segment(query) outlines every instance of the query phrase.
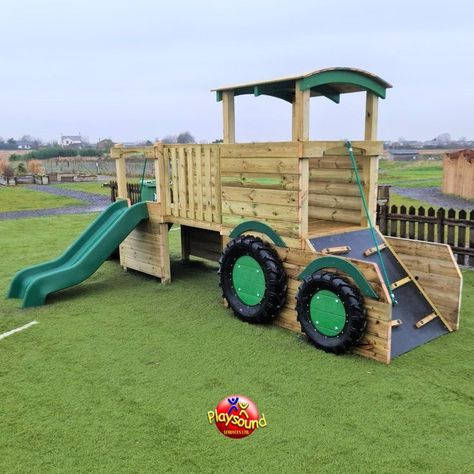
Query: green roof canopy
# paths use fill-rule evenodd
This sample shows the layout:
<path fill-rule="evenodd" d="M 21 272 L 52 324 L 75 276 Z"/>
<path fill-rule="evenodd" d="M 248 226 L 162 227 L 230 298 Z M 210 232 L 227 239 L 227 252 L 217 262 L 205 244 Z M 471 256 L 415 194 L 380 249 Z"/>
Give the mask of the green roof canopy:
<path fill-rule="evenodd" d="M 339 104 L 341 94 L 363 91 L 368 91 L 383 99 L 386 97 L 386 89 L 391 88 L 391 85 L 379 77 L 363 70 L 351 68 L 330 68 L 315 71 L 302 75 L 244 84 L 230 86 L 214 89 L 218 101 L 222 101 L 222 91 L 233 91 L 235 95 L 251 94 L 255 96 L 268 95 L 292 102 L 295 94 L 295 89 L 298 80 L 301 91 L 310 90 L 310 97 L 323 96 Z"/>

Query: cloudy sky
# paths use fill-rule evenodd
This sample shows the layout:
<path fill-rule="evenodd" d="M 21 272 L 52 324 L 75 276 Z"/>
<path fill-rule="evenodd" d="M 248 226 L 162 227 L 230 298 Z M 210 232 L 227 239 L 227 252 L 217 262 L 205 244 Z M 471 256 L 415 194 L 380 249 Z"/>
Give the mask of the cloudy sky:
<path fill-rule="evenodd" d="M 447 131 L 455 138 L 463 136 L 474 138 L 474 2 L 467 0 L 396 1 L 248 0 L 172 0 L 2 0 L 0 4 L 0 55 L 2 67 L 0 77 L 0 136 L 7 138 L 28 134 L 45 139 L 56 139 L 61 134 L 82 133 L 93 141 L 107 136 L 117 141 L 153 139 L 188 129 L 199 140 L 213 140 L 222 136 L 220 106 L 209 89 L 223 85 L 301 73 L 325 67 L 346 66 L 362 68 L 379 75 L 394 86 L 380 105 L 380 139 L 413 138 L 428 139 Z M 275 98 L 244 96 L 236 98 L 237 141 L 286 140 L 290 138 L 290 105 Z M 339 106 L 323 98 L 312 98 L 311 139 L 361 138 L 363 122 L 363 94 L 342 95 Z"/>

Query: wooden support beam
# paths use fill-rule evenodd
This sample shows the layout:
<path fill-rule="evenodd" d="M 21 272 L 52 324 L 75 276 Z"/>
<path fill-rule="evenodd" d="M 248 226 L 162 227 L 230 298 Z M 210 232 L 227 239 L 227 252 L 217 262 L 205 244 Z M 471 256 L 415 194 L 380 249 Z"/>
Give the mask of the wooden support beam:
<path fill-rule="evenodd" d="M 292 141 L 309 141 L 309 113 L 310 93 L 310 89 L 303 91 L 300 90 L 300 81 L 296 81 L 295 88 L 295 95 L 292 104 Z"/>
<path fill-rule="evenodd" d="M 325 248 L 321 250 L 321 253 L 326 254 L 330 254 L 334 255 L 345 254 L 349 253 L 351 251 L 351 247 L 347 246 L 339 246 L 337 247 L 331 247 Z"/>
<path fill-rule="evenodd" d="M 406 284 L 411 282 L 413 280 L 408 276 L 407 276 L 391 284 L 391 290 L 394 290 Z"/>
<path fill-rule="evenodd" d="M 360 174 L 363 184 L 364 193 L 372 223 L 375 224 L 376 220 L 377 193 L 378 181 L 378 174 L 379 160 L 378 156 L 369 156 L 363 158 L 362 162 L 363 164 Z M 368 226 L 368 221 L 363 206 L 361 206 L 361 226 Z"/>
<path fill-rule="evenodd" d="M 223 109 L 223 143 L 235 143 L 235 116 L 234 95 L 234 91 L 222 91 Z"/>
<path fill-rule="evenodd" d="M 395 327 L 399 326 L 404 322 L 400 319 L 394 319 L 396 320 L 391 320 L 389 323 L 389 324 L 391 327 Z"/>
<path fill-rule="evenodd" d="M 157 202 L 161 202 L 161 209 L 163 214 L 165 213 L 168 205 L 167 198 L 167 186 L 169 186 L 168 180 L 169 182 L 168 174 L 169 172 L 166 168 L 164 153 L 164 145 L 158 141 L 154 146 L 155 150 L 155 172 L 156 186 Z"/>
<path fill-rule="evenodd" d="M 120 198 L 127 199 L 128 195 L 127 191 L 126 178 L 126 168 L 125 157 L 123 151 L 123 145 L 117 144 L 114 148 L 114 156 L 116 160 L 116 165 L 117 187 L 117 197 Z"/>
<path fill-rule="evenodd" d="M 439 316 L 435 313 L 433 313 L 425 317 L 420 320 L 415 324 L 416 328 L 420 328 L 427 324 L 429 322 Z"/>
<path fill-rule="evenodd" d="M 375 141 L 377 138 L 378 111 L 378 97 L 374 94 L 370 92 L 366 92 L 366 104 L 365 127 L 365 140 Z"/>
<path fill-rule="evenodd" d="M 369 256 L 376 253 L 377 251 L 377 247 L 374 246 L 364 251 L 364 256 L 368 257 Z M 387 244 L 383 243 L 378 246 L 378 250 L 382 250 L 386 248 L 387 248 Z"/>

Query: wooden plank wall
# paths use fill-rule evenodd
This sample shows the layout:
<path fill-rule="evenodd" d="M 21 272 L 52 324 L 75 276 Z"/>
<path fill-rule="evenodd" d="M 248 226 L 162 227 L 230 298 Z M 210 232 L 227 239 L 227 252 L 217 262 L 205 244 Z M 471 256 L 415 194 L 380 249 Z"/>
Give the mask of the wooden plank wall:
<path fill-rule="evenodd" d="M 469 199 L 474 199 L 474 150 L 462 150 L 460 151 L 451 153 L 446 155 L 443 159 L 443 175 L 442 192 L 448 194 L 452 194 Z"/>
<path fill-rule="evenodd" d="M 449 245 L 410 240 L 393 237 L 385 237 L 390 246 L 394 249 L 397 255 L 416 279 L 420 285 L 453 329 L 458 329 L 459 323 L 460 306 L 462 287 L 462 276 Z"/>
<path fill-rule="evenodd" d="M 203 222 L 221 224 L 221 208 L 219 170 L 219 145 L 196 145 L 164 145 L 162 158 L 165 162 L 162 168 L 164 172 L 163 181 L 171 185 L 165 187 L 166 193 L 166 204 L 165 215 L 175 217 L 174 221 L 184 223 Z"/>
<path fill-rule="evenodd" d="M 161 278 L 163 284 L 170 282 L 171 277 L 168 237 L 168 224 L 162 222 L 160 214 L 160 203 L 147 203 L 149 214 L 149 219 L 140 223 L 122 243 L 119 248 L 120 254 L 120 263 L 122 267 L 135 270 Z"/>
<path fill-rule="evenodd" d="M 350 159 L 347 155 L 335 155 L 310 158 L 309 163 L 309 170 L 310 174 L 309 183 L 309 218 L 314 219 L 333 220 L 339 222 L 343 222 L 356 224 L 360 224 L 361 220 L 361 201 L 355 176 Z M 362 173 L 362 164 L 360 158 L 358 161 L 359 168 L 359 172 Z"/>
<path fill-rule="evenodd" d="M 301 247 L 301 222 L 300 191 L 303 186 L 300 169 L 300 161 L 298 157 L 298 144 L 293 142 L 282 142 L 280 143 L 226 144 L 220 145 L 221 165 L 222 231 L 224 235 L 228 235 L 234 227 L 243 221 L 250 220 L 255 220 L 263 222 L 269 225 L 284 238 L 287 245 Z"/>

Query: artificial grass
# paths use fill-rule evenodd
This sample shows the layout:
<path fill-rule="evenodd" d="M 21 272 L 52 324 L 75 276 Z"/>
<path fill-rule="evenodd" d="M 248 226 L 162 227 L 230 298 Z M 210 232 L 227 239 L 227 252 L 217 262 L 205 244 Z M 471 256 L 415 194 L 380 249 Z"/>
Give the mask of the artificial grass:
<path fill-rule="evenodd" d="M 255 326 L 241 323 L 222 306 L 215 265 L 195 261 L 188 265 L 173 263 L 173 284 L 163 287 L 156 279 L 134 272 L 123 272 L 118 263 L 109 261 L 91 278 L 77 287 L 55 294 L 43 308 L 18 310 L 18 301 L 0 301 L 0 333 L 35 319 L 41 324 L 0 341 L 0 472 L 362 472 L 366 473 L 405 472 L 470 472 L 474 460 L 472 423 L 474 403 L 473 391 L 474 271 L 465 271 L 463 311 L 460 331 L 442 337 L 399 358 L 387 366 L 353 355 L 339 357 L 316 350 L 297 334 L 272 326 Z M 93 216 L 80 215 L 1 222 L 0 242 L 3 250 L 0 283 L 2 293 L 16 270 L 58 254 L 87 224 Z M 269 426 L 242 440 L 227 439 L 208 423 L 206 415 L 225 396 L 239 392 L 252 398 L 266 417 Z M 175 257 L 179 249 L 178 232 L 170 231 L 171 247 Z M 28 233 L 33 221 L 36 233 Z"/>
<path fill-rule="evenodd" d="M 52 208 L 57 208 L 71 206 L 80 206 L 85 205 L 83 201 L 72 198 L 50 194 L 45 192 L 34 191 L 18 185 L 19 186 L 0 186 L 0 212 L 19 211 Z"/>
<path fill-rule="evenodd" d="M 380 160 L 379 179 L 379 184 L 390 184 L 394 186 L 405 187 L 440 187 L 442 180 L 442 162 L 425 160 L 405 162 L 384 160 Z"/>
<path fill-rule="evenodd" d="M 95 194 L 105 195 L 109 196 L 111 193 L 110 187 L 103 187 L 104 181 L 95 181 L 93 182 L 88 182 L 66 183 L 54 184 L 54 186 L 62 189 L 66 189 L 76 191 L 87 192 Z"/>

